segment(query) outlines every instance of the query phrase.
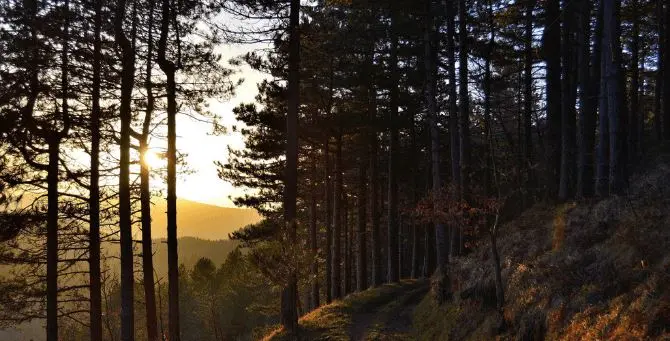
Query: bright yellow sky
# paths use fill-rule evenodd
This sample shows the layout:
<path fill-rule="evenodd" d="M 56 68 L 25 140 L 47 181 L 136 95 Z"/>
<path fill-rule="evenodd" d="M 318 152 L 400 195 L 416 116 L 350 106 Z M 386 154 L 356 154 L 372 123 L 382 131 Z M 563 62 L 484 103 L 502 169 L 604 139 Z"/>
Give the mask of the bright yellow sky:
<path fill-rule="evenodd" d="M 227 147 L 243 148 L 242 135 L 230 133 L 225 136 L 211 136 L 212 128 L 210 124 L 193 120 L 181 114 L 177 121 L 177 147 L 180 152 L 188 154 L 186 158 L 187 167 L 194 172 L 190 174 L 178 174 L 177 195 L 181 198 L 215 205 L 233 207 L 229 195 L 241 194 L 241 190 L 235 188 L 229 183 L 218 178 L 215 161 L 225 162 L 228 156 Z M 244 83 L 237 89 L 235 95 L 226 102 L 211 101 L 211 110 L 221 117 L 221 123 L 227 127 L 237 124 L 232 112 L 234 107 L 243 102 L 253 102 L 257 92 L 256 84 L 268 76 L 244 66 L 234 77 L 237 78 L 241 77 L 245 79 Z M 259 47 L 260 46 L 231 45 L 219 48 L 225 61 Z"/>

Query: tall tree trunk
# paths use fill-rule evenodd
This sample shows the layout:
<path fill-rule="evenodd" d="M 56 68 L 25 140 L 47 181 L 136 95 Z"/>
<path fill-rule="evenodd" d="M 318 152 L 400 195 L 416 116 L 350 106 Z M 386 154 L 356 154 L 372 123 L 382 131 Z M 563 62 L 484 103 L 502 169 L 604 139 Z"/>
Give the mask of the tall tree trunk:
<path fill-rule="evenodd" d="M 493 159 L 491 121 L 492 117 L 491 112 L 491 61 L 494 50 L 495 40 L 495 26 L 493 8 L 491 0 L 488 0 L 488 14 L 490 30 L 489 39 L 486 50 L 486 56 L 485 60 L 483 85 L 484 89 L 484 130 L 486 147 L 485 148 L 485 162 L 486 166 L 485 173 L 485 189 L 486 195 L 493 195 L 493 183 L 492 179 Z"/>
<path fill-rule="evenodd" d="M 500 261 L 497 245 L 497 233 L 499 216 L 500 215 L 496 214 L 495 220 L 493 225 L 489 232 L 491 244 L 492 258 L 494 269 L 495 282 L 496 292 L 497 309 L 501 312 L 505 303 L 505 299 L 504 288 L 502 281 Z"/>
<path fill-rule="evenodd" d="M 516 114 L 516 134 L 517 138 L 516 151 L 516 166 L 517 188 L 524 188 L 523 172 L 524 168 L 524 151 L 523 120 L 523 89 L 522 74 L 523 68 L 520 59 L 516 60 L 518 72 L 517 71 L 516 94 L 515 102 L 517 103 Z M 521 205 L 525 207 L 525 198 L 521 201 Z"/>
<path fill-rule="evenodd" d="M 59 243 L 58 238 L 59 192 L 59 157 L 61 140 L 67 132 L 69 125 L 69 76 L 69 35 L 70 15 L 69 0 L 65 0 L 63 6 L 64 17 L 62 35 L 61 68 L 61 113 L 66 126 L 63 132 L 59 133 L 55 127 L 48 138 L 47 199 L 48 197 L 47 212 L 47 298 L 47 341 L 55 341 L 59 339 L 58 322 L 58 253 Z"/>
<path fill-rule="evenodd" d="M 135 55 L 132 45 L 126 36 L 123 29 L 123 23 L 125 16 L 126 0 L 119 0 L 117 4 L 115 22 L 115 40 L 121 51 L 122 64 L 121 79 L 120 119 L 121 123 L 120 142 L 119 200 L 119 215 L 121 274 L 121 341 L 134 341 L 134 282 L 131 207 L 130 186 L 129 180 L 130 166 L 130 129 L 132 117 L 132 93 L 134 85 Z"/>
<path fill-rule="evenodd" d="M 561 41 L 560 16 L 560 0 L 547 0 L 545 3 L 545 27 L 543 37 L 543 51 L 547 69 L 546 74 L 547 119 L 548 123 L 547 132 L 548 161 L 547 168 L 547 187 L 551 196 L 556 195 L 559 179 L 561 159 L 561 128 L 562 124 L 561 113 L 561 57 L 560 44 L 556 43 Z"/>
<path fill-rule="evenodd" d="M 333 226 L 332 261 L 331 274 L 332 278 L 331 283 L 331 295 L 334 300 L 342 298 L 341 287 L 342 289 L 341 272 L 341 244 L 342 222 L 342 194 L 343 190 L 342 169 L 342 132 L 338 131 L 336 139 L 335 176 L 333 215 L 334 221 Z"/>
<path fill-rule="evenodd" d="M 368 164 L 367 147 L 365 141 L 362 141 L 364 151 L 363 152 L 359 159 L 359 176 L 357 204 L 358 208 L 357 216 L 358 220 L 357 229 L 357 250 L 356 254 L 357 258 L 356 281 L 356 291 L 362 291 L 368 288 L 367 259 L 367 240 L 366 236 L 367 232 L 367 213 L 366 209 L 367 205 L 367 170 Z"/>
<path fill-rule="evenodd" d="M 169 34 L 170 22 L 176 14 L 172 14 L 173 10 L 169 0 L 162 0 L 162 15 L 157 62 L 166 77 L 166 87 L 168 127 L 167 172 L 167 242 L 168 264 L 168 301 L 169 339 L 178 341 L 181 339 L 180 328 L 179 303 L 179 274 L 177 230 L 176 191 L 176 118 L 177 111 L 175 74 L 177 66 L 166 58 L 167 41 Z"/>
<path fill-rule="evenodd" d="M 421 254 L 421 250 L 420 246 L 421 242 L 421 237 L 424 233 L 423 228 L 417 224 L 413 224 L 409 226 L 410 230 L 411 247 L 410 270 L 410 278 L 416 279 L 422 276 L 420 270 L 422 257 Z"/>
<path fill-rule="evenodd" d="M 580 86 L 579 155 L 577 187 L 577 196 L 583 198 L 594 196 L 594 157 L 596 122 L 600 81 L 602 34 L 602 0 L 598 4 L 594 38 L 593 50 L 591 54 L 590 42 L 591 2 L 582 2 L 580 13 L 580 36 L 579 79 Z"/>
<path fill-rule="evenodd" d="M 460 175 L 461 183 L 460 200 L 467 200 L 469 193 L 470 159 L 470 132 L 469 128 L 470 122 L 470 116 L 468 80 L 468 47 L 467 43 L 468 35 L 466 21 L 467 23 L 467 15 L 466 0 L 459 0 L 458 5 L 459 29 L 459 130 L 460 136 L 459 145 Z M 454 230 L 457 235 L 455 239 L 455 246 L 452 253 L 455 255 L 461 255 L 463 247 L 463 226 L 454 226 Z"/>
<path fill-rule="evenodd" d="M 287 138 L 285 182 L 284 197 L 284 217 L 286 224 L 290 229 L 289 233 L 291 242 L 294 246 L 297 241 L 296 233 L 297 225 L 296 219 L 297 210 L 296 206 L 297 196 L 298 130 L 299 90 L 299 66 L 300 62 L 299 55 L 300 51 L 299 22 L 300 0 L 291 0 L 290 5 L 289 34 L 289 60 L 288 93 L 287 124 L 286 128 Z M 298 330 L 298 316 L 296 307 L 297 299 L 297 273 L 291 272 L 288 278 L 288 282 L 282 293 L 281 310 L 280 318 L 282 326 L 292 335 L 296 338 Z"/>
<path fill-rule="evenodd" d="M 89 328 L 91 341 L 102 340 L 102 308 L 100 250 L 100 186 L 99 182 L 100 152 L 100 130 L 101 110 L 100 106 L 101 78 L 101 38 L 102 16 L 102 0 L 94 0 L 94 47 L 92 85 L 92 108 L 90 120 L 91 148 L 90 181 L 89 206 L 89 272 L 90 294 Z"/>
<path fill-rule="evenodd" d="M 455 63 L 456 65 L 455 41 L 455 19 L 456 13 L 454 7 L 454 0 L 445 0 L 443 3 L 445 8 L 446 18 L 446 50 L 448 61 L 447 67 L 448 79 L 448 103 L 449 125 L 451 161 L 452 180 L 456 190 L 456 197 L 461 199 L 462 195 L 461 163 L 460 154 L 460 144 L 459 123 L 457 101 Z M 451 255 L 455 257 L 457 248 L 453 247 L 456 243 L 458 237 L 457 230 L 457 226 L 450 226 L 447 241 L 450 246 Z"/>
<path fill-rule="evenodd" d="M 467 8 L 466 0 L 459 0 L 458 12 L 459 20 L 459 105 L 460 135 L 460 161 L 461 167 L 460 172 L 460 176 L 462 183 L 462 195 L 465 199 L 469 193 L 469 184 L 468 179 L 470 175 L 470 144 L 470 116 L 469 95 L 468 54 L 469 52 L 467 42 L 468 38 L 467 25 Z M 459 250 L 461 245 L 459 244 Z"/>
<path fill-rule="evenodd" d="M 602 48 L 601 55 L 601 77 L 599 101 L 599 137 L 597 161 L 597 169 L 596 194 L 601 197 L 609 195 L 609 154 L 610 148 L 609 129 L 609 111 L 608 88 L 610 73 L 612 53 L 610 47 L 611 26 L 609 22 L 612 18 L 607 18 L 607 8 L 611 6 L 611 0 L 602 0 L 603 31 L 601 33 Z"/>
<path fill-rule="evenodd" d="M 435 238 L 435 228 L 431 225 L 427 226 L 424 226 L 423 230 L 424 232 L 424 249 L 422 269 L 422 277 L 429 277 L 435 272 L 436 262 L 436 254 L 435 247 L 436 243 Z"/>
<path fill-rule="evenodd" d="M 331 280 L 332 274 L 332 242 L 333 238 L 332 223 L 332 196 L 333 194 L 331 177 L 332 175 L 330 159 L 330 154 L 329 137 L 326 137 L 324 145 L 324 151 L 325 175 L 324 179 L 325 189 L 325 206 L 326 243 L 325 276 L 325 281 L 326 303 L 330 303 L 332 300 L 331 290 L 332 284 Z"/>
<path fill-rule="evenodd" d="M 604 50 L 609 50 L 611 54 L 606 60 L 608 73 L 607 74 L 607 91 L 609 127 L 609 144 L 610 148 L 609 171 L 609 189 L 611 194 L 622 194 L 625 184 L 625 165 L 626 161 L 625 154 L 626 142 L 625 137 L 625 128 L 621 124 L 624 119 L 622 113 L 623 98 L 621 60 L 620 23 L 619 14 L 621 5 L 620 0 L 605 0 L 604 17 Z"/>
<path fill-rule="evenodd" d="M 382 274 L 382 258 L 381 247 L 382 243 L 380 235 L 380 214 L 378 196 L 380 187 L 379 182 L 380 177 L 379 172 L 378 158 L 379 154 L 379 145 L 376 128 L 375 130 L 377 119 L 376 94 L 375 84 L 371 78 L 368 90 L 368 114 L 369 118 L 373 124 L 373 128 L 370 135 L 370 146 L 371 150 L 370 165 L 370 185 L 369 192 L 370 196 L 371 226 L 372 265 L 372 286 L 377 287 L 383 283 Z"/>
<path fill-rule="evenodd" d="M 524 78 L 523 122 L 524 126 L 524 141 L 523 145 L 525 168 L 527 177 L 525 186 L 527 190 L 536 187 L 535 178 L 533 167 L 532 119 L 533 105 L 534 101 L 533 94 L 533 56 L 534 52 L 532 44 L 533 42 L 533 14 L 536 4 L 536 0 L 527 0 L 525 16 L 525 34 L 524 41 L 525 45 Z"/>
<path fill-rule="evenodd" d="M 311 182 L 310 187 L 310 197 L 309 216 L 310 226 L 309 230 L 310 236 L 310 246 L 312 255 L 314 258 L 311 265 L 311 275 L 310 308 L 315 309 L 320 306 L 319 284 L 318 261 L 317 215 L 317 185 L 316 181 L 317 177 L 316 157 L 313 155 L 311 165 L 311 174 L 310 178 Z"/>
<path fill-rule="evenodd" d="M 562 73 L 561 92 L 562 96 L 561 115 L 561 162 L 559 192 L 559 200 L 566 200 L 573 195 L 574 172 L 575 166 L 576 117 L 575 113 L 576 101 L 576 65 L 574 37 L 575 27 L 575 23 L 574 16 L 576 13 L 575 9 L 576 3 L 566 2 L 564 6 L 563 14 L 562 49 Z"/>
<path fill-rule="evenodd" d="M 670 45 L 670 34 L 668 34 L 668 28 L 670 24 L 670 5 L 665 5 L 662 16 L 663 18 L 663 45 L 661 45 L 663 62 L 663 71 L 662 94 L 663 102 L 662 106 L 663 110 L 662 120 L 663 128 L 663 138 L 666 140 L 670 140 L 670 80 L 670 71 L 667 66 L 670 66 L 670 54 L 667 49 Z"/>
<path fill-rule="evenodd" d="M 609 173 L 609 124 L 607 92 L 608 74 L 608 67 L 606 59 L 611 56 L 611 52 L 607 50 L 607 46 L 603 38 L 603 49 L 601 53 L 601 78 L 599 102 L 599 119 L 597 161 L 596 190 L 596 195 L 600 197 L 604 197 L 608 195 Z M 603 0 L 604 3 L 609 0 Z"/>
<path fill-rule="evenodd" d="M 395 5 L 391 5 L 391 29 L 390 27 L 391 42 L 389 75 L 390 79 L 389 125 L 390 129 L 389 139 L 389 145 L 388 202 L 388 214 L 387 221 L 388 225 L 387 238 L 387 281 L 390 283 L 398 282 L 400 278 L 399 258 L 398 227 L 398 193 L 397 172 L 399 140 L 398 133 L 398 84 L 399 80 L 397 62 L 398 64 L 398 39 L 396 11 Z"/>
<path fill-rule="evenodd" d="M 348 195 L 345 193 L 343 193 L 342 198 L 342 218 L 344 237 L 344 259 L 343 292 L 345 296 L 351 292 L 351 288 L 352 270 L 351 265 L 352 257 L 351 259 L 352 247 L 352 235 L 350 229 L 351 225 L 349 221 L 349 208 Z"/>
<path fill-rule="evenodd" d="M 432 13 L 432 7 L 431 0 L 426 0 L 426 6 L 425 21 L 426 25 L 424 34 L 425 56 L 425 99 L 427 108 L 431 140 L 431 161 L 433 192 L 433 209 L 436 210 L 440 204 L 441 197 L 440 193 L 442 189 L 442 182 L 440 170 L 440 145 L 436 97 L 436 63 L 434 50 L 437 49 L 435 41 L 432 37 L 437 31 Z M 441 303 L 446 299 L 449 289 L 447 272 L 448 262 L 448 257 L 446 243 L 445 227 L 442 222 L 436 221 L 435 223 L 436 267 L 434 279 L 435 283 L 434 287 L 436 300 Z M 453 27 L 453 16 L 452 14 L 451 24 Z M 448 13 L 453 14 L 450 9 Z"/>
<path fill-rule="evenodd" d="M 655 95 L 654 99 L 655 103 L 654 114 L 654 131 L 655 137 L 659 142 L 662 138 L 662 124 L 663 106 L 662 102 L 663 98 L 664 80 L 663 81 L 665 66 L 666 42 L 665 37 L 666 33 L 664 19 L 664 0 L 657 0 L 656 5 L 657 28 L 658 32 L 658 52 L 657 57 L 658 65 L 655 77 Z"/>
<path fill-rule="evenodd" d="M 154 273 L 152 243 L 151 218 L 150 167 L 146 159 L 151 120 L 155 104 L 153 93 L 152 75 L 153 47 L 153 27 L 154 1 L 149 0 L 149 17 L 147 52 L 145 89 L 147 94 L 147 103 L 140 141 L 140 190 L 141 212 L 142 240 L 142 259 L 143 281 L 145 300 L 145 306 L 147 337 L 149 341 L 158 341 L 158 330 L 157 313 L 154 280 Z"/>
<path fill-rule="evenodd" d="M 639 132 L 637 128 L 639 124 L 638 121 L 641 120 L 639 107 L 639 77 L 640 73 L 639 62 L 639 54 L 640 50 L 639 37 L 640 33 L 639 22 L 639 0 L 633 0 L 631 4 L 632 16 L 632 33 L 630 49 L 631 53 L 631 71 L 630 92 L 629 97 L 630 101 L 629 114 L 629 127 L 632 127 L 628 136 L 628 142 L 629 158 L 628 163 L 633 164 L 639 155 L 639 145 L 641 136 L 638 135 Z"/>
<path fill-rule="evenodd" d="M 57 341 L 59 337 L 58 334 L 58 209 L 58 199 L 59 201 L 58 186 L 59 179 L 58 176 L 59 154 L 60 142 L 58 136 L 51 136 L 48 142 L 48 151 L 47 194 L 48 198 L 47 217 L 47 289 L 47 341 Z"/>
<path fill-rule="evenodd" d="M 420 237 L 423 233 L 423 229 L 415 220 L 410 218 L 409 227 L 411 247 L 410 252 L 410 278 L 417 278 L 421 277 L 420 271 L 421 261 Z M 419 165 L 421 161 L 421 149 L 417 142 L 416 120 L 418 115 L 413 115 L 411 123 L 411 150 L 413 154 L 411 161 L 413 165 Z M 412 205 L 417 205 L 420 199 L 419 194 L 419 184 L 421 181 L 422 172 L 415 172 L 412 176 L 411 190 L 412 196 Z"/>
<path fill-rule="evenodd" d="M 459 147 L 460 138 L 458 126 L 459 126 L 456 85 L 456 75 L 455 66 L 456 62 L 455 45 L 454 41 L 455 37 L 455 19 L 454 0 L 444 0 L 443 4 L 445 8 L 446 16 L 446 52 L 448 60 L 447 68 L 448 78 L 448 102 L 449 124 L 452 181 L 456 187 L 457 197 L 461 197 L 462 184 L 461 173 L 460 146 Z"/>
<path fill-rule="evenodd" d="M 151 198 L 149 182 L 150 174 L 149 166 L 146 160 L 146 153 L 148 149 L 148 144 L 146 139 L 142 138 L 140 142 L 141 157 L 140 182 L 141 219 L 142 233 L 142 259 L 143 281 L 145 300 L 145 310 L 146 318 L 147 336 L 150 341 L 158 340 L 158 330 L 154 275 L 151 225 Z"/>
<path fill-rule="evenodd" d="M 39 87 L 40 83 L 38 66 L 40 62 L 39 53 L 38 29 L 39 25 L 37 17 L 38 1 L 26 1 L 27 28 L 30 32 L 29 56 L 25 56 L 32 61 L 33 68 L 28 70 L 29 74 L 29 94 L 26 105 L 21 110 L 22 119 L 28 126 L 31 134 L 44 138 L 48 146 L 48 164 L 46 165 L 26 159 L 26 161 L 41 171 L 47 171 L 47 224 L 46 247 L 46 341 L 58 341 L 58 329 L 58 216 L 59 212 L 58 203 L 59 198 L 58 185 L 60 137 L 57 132 L 38 127 L 33 116 L 37 99 L 40 92 Z M 67 70 L 63 66 L 62 81 L 63 91 L 62 101 L 63 119 L 67 118 Z M 67 65 L 64 57 L 62 66 Z"/>

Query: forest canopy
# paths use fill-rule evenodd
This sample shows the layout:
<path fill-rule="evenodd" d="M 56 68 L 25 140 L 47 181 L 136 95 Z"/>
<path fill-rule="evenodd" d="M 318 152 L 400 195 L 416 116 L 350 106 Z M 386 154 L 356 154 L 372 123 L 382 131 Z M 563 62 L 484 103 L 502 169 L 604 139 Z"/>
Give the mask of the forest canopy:
<path fill-rule="evenodd" d="M 670 138 L 670 83 L 666 63 L 670 63 L 670 6 L 661 0 L 538 1 L 458 0 L 330 0 L 326 1 L 210 0 L 9 0 L 0 2 L 0 204 L 0 265 L 11 270 L 0 281 L 0 328 L 44 319 L 46 340 L 215 340 L 259 338 L 276 323 L 294 340 L 300 333 L 298 317 L 350 295 L 408 279 L 429 279 L 433 303 L 439 307 L 458 298 L 457 261 L 487 248 L 485 267 L 491 268 L 496 311 L 504 312 L 506 280 L 497 243 L 502 227 L 539 203 L 565 205 L 624 197 L 631 192 L 631 178 L 647 157 Z M 228 194 L 235 205 L 256 210 L 264 219 L 229 234 L 234 243 L 221 248 L 221 263 L 204 257 L 188 268 L 179 257 L 177 186 L 188 166 L 177 140 L 183 134 L 240 134 L 243 148 L 222 145 L 200 146 L 213 152 L 210 167 L 237 191 Z M 263 74 L 254 100 L 236 106 L 230 114 L 209 106 L 210 101 L 231 99 L 242 80 L 233 76 L 245 67 Z M 151 232 L 158 222 L 166 233 L 165 259 L 153 256 L 158 248 Z M 234 43 L 263 47 L 225 61 L 223 57 Z M 178 117 L 207 123 L 208 131 L 183 131 Z M 166 196 L 164 218 L 152 221 L 153 197 Z M 236 123 L 230 127 L 220 125 L 223 115 L 233 115 Z"/>

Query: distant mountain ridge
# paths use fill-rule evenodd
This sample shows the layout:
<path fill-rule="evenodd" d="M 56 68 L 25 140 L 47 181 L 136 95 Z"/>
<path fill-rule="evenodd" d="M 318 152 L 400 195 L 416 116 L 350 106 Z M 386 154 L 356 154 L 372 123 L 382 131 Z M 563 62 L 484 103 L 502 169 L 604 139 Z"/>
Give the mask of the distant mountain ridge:
<path fill-rule="evenodd" d="M 233 208 L 223 207 L 196 202 L 183 199 L 177 199 L 177 231 L 178 237 L 194 237 L 209 240 L 217 240 L 228 239 L 228 234 L 233 232 L 247 225 L 255 223 L 261 220 L 261 216 L 253 209 Z M 167 207 L 166 199 L 157 197 L 152 200 L 154 204 L 152 207 L 152 237 L 158 239 L 167 237 L 166 229 L 167 223 L 166 215 Z"/>

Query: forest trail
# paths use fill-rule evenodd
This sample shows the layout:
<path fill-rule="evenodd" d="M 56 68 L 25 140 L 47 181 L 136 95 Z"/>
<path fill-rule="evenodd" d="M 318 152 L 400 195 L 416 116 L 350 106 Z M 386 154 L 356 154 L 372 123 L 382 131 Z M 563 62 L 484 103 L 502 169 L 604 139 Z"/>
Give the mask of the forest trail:
<path fill-rule="evenodd" d="M 353 313 L 349 330 L 350 340 L 355 341 L 392 340 L 411 340 L 412 324 L 412 318 L 414 310 L 421 300 L 428 292 L 429 286 L 427 281 L 421 281 L 415 286 L 410 287 L 405 291 L 398 293 L 403 295 L 382 305 L 370 306 Z"/>
<path fill-rule="evenodd" d="M 413 329 L 412 325 L 414 309 L 422 300 L 429 290 L 429 280 L 403 280 L 399 283 L 388 284 L 361 292 L 350 294 L 344 299 L 319 308 L 302 317 L 299 322 L 301 327 L 300 340 L 323 341 L 387 341 L 411 340 L 415 339 L 412 335 Z M 267 336 L 264 341 L 292 340 L 280 329 Z"/>

